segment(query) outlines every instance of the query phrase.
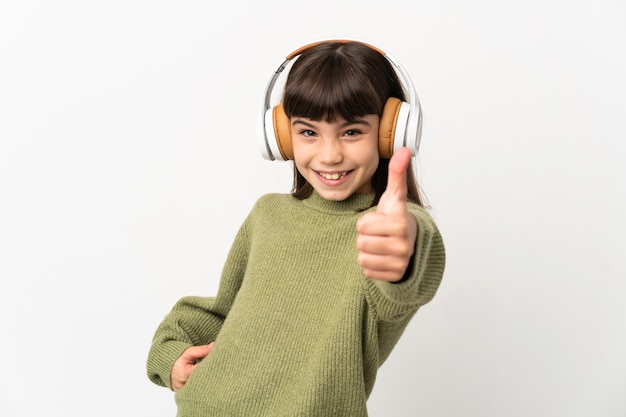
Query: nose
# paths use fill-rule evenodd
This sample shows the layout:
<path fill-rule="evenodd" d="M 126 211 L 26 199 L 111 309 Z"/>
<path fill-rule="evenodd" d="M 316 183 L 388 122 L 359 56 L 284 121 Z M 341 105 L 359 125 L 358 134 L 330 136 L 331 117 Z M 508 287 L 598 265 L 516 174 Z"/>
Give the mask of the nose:
<path fill-rule="evenodd" d="M 326 165 L 333 165 L 342 162 L 343 158 L 340 140 L 336 138 L 332 137 L 325 137 L 320 141 L 320 145 L 318 151 L 318 157 L 319 161 Z"/>

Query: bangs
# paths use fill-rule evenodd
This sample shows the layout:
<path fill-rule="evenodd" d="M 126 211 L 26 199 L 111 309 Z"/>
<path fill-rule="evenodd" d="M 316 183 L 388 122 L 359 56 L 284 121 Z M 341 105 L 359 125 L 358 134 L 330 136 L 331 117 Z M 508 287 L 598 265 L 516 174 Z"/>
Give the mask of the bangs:
<path fill-rule="evenodd" d="M 338 119 L 351 120 L 369 114 L 380 114 L 384 103 L 380 103 L 375 94 L 367 89 L 362 83 L 346 81 L 342 82 L 336 77 L 330 77 L 325 80 L 316 76 L 314 79 L 305 79 L 296 86 L 287 90 L 283 102 L 284 109 L 288 117 L 302 117 L 314 120 L 324 120 L 328 122 L 332 122 Z"/>
<path fill-rule="evenodd" d="M 300 117 L 331 122 L 339 119 L 350 120 L 370 114 L 381 115 L 384 104 L 381 93 L 374 85 L 387 85 L 388 80 L 378 83 L 373 82 L 372 77 L 376 72 L 371 70 L 367 64 L 358 56 L 352 56 L 339 47 L 334 55 L 325 53 L 320 56 L 313 54 L 300 56 L 295 62 L 289 74 L 285 87 L 283 99 L 283 106 L 287 117 Z M 386 59 L 376 52 L 372 51 L 375 56 Z"/>

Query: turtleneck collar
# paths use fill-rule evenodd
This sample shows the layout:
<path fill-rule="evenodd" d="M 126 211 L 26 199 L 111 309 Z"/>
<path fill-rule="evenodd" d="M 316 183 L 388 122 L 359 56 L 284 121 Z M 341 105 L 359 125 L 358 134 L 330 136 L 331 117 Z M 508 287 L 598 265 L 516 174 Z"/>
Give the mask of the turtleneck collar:
<path fill-rule="evenodd" d="M 340 201 L 335 201 L 327 200 L 322 197 L 314 190 L 307 199 L 303 200 L 303 204 L 313 209 L 331 214 L 353 214 L 368 208 L 373 201 L 375 194 L 373 193 L 356 193 L 344 200 Z"/>

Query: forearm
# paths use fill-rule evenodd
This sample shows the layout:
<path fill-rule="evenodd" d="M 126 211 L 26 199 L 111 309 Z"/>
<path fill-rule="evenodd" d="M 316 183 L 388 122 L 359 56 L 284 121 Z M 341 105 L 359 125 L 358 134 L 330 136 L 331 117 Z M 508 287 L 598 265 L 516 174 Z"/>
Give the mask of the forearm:
<path fill-rule="evenodd" d="M 225 316 L 215 305 L 215 298 L 195 297 L 185 297 L 179 301 L 161 323 L 155 332 L 148 355 L 147 370 L 149 379 L 156 384 L 169 387 L 170 383 L 170 375 L 173 364 L 187 347 L 207 344 L 216 338 Z"/>

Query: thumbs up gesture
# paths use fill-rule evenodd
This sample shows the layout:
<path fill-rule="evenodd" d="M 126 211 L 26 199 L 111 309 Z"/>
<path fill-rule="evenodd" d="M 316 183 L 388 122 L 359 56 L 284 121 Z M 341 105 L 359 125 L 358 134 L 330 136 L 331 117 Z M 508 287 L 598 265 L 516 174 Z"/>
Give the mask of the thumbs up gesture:
<path fill-rule="evenodd" d="M 407 148 L 401 148 L 393 154 L 389 162 L 388 183 L 385 191 L 380 199 L 375 212 L 371 212 L 364 215 L 358 220 L 356 226 L 358 234 L 356 245 L 359 251 L 358 261 L 367 277 L 372 279 L 393 282 L 402 280 L 414 250 L 417 233 L 417 223 L 413 215 L 408 211 L 406 202 L 407 192 L 406 177 L 411 155 Z"/>

